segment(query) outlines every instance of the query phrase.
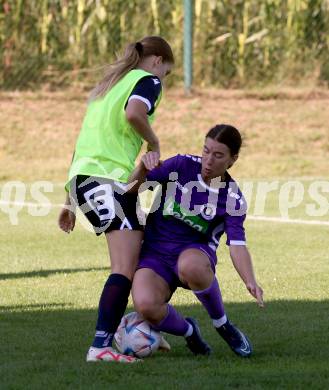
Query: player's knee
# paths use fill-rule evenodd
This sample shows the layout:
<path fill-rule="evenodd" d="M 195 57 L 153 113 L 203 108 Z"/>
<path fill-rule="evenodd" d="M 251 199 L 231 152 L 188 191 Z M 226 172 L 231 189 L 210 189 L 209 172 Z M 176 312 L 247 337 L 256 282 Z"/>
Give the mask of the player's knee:
<path fill-rule="evenodd" d="M 135 297 L 134 300 L 134 306 L 136 311 L 142 315 L 144 319 L 152 322 L 156 317 L 157 319 L 157 304 L 149 297 Z"/>
<path fill-rule="evenodd" d="M 213 274 L 213 272 L 209 262 L 202 262 L 193 261 L 189 262 L 184 262 L 180 265 L 179 270 L 179 274 L 182 279 L 188 283 L 196 283 L 201 281 L 205 278 L 211 277 L 209 276 Z"/>

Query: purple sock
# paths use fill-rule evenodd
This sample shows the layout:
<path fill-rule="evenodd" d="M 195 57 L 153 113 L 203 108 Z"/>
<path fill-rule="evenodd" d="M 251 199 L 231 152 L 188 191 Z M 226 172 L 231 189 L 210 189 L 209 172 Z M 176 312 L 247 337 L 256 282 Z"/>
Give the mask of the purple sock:
<path fill-rule="evenodd" d="M 167 304 L 167 314 L 165 318 L 157 325 L 152 325 L 153 328 L 158 331 L 161 331 L 178 336 L 184 336 L 187 332 L 189 328 L 189 323 L 175 310 L 173 306 Z"/>
<path fill-rule="evenodd" d="M 192 291 L 195 295 L 202 304 L 207 311 L 211 319 L 217 320 L 225 316 L 225 311 L 223 302 L 218 282 L 216 276 L 211 285 L 207 289 L 199 291 Z"/>

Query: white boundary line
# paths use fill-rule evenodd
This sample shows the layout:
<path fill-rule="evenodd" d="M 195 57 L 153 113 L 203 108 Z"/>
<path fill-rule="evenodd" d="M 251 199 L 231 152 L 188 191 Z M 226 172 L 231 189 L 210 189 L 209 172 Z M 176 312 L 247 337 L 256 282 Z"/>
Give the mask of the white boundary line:
<path fill-rule="evenodd" d="M 284 223 L 297 224 L 314 225 L 318 225 L 329 226 L 329 221 L 311 220 L 295 219 L 276 217 L 256 216 L 250 215 L 249 217 L 247 214 L 247 219 L 250 220 L 258 221 L 275 222 Z"/>
<path fill-rule="evenodd" d="M 328 176 L 301 176 L 293 177 L 295 176 L 278 177 L 272 176 L 274 177 L 268 176 L 270 177 L 261 177 L 257 178 L 247 177 L 236 177 L 233 179 L 237 182 L 241 182 L 248 181 L 246 182 L 254 181 L 252 182 L 277 181 L 281 182 L 286 181 L 298 181 L 302 182 L 315 181 L 327 181 L 329 180 Z M 40 181 L 44 182 L 51 183 L 54 188 L 61 188 L 65 191 L 64 189 L 66 182 L 53 182 L 49 180 L 45 179 L 41 179 L 33 181 L 18 181 L 24 184 L 31 187 L 35 182 Z M 0 188 L 6 184 L 15 180 L 8 180 L 6 181 L 0 181 Z"/>
<path fill-rule="evenodd" d="M 5 201 L 1 201 L 0 199 L 0 205 L 5 205 L 20 206 L 25 207 L 23 206 L 31 207 L 29 206 L 36 207 L 61 207 L 64 205 L 62 204 L 52 204 L 51 202 L 47 203 L 43 203 L 27 202 L 19 202 Z"/>
<path fill-rule="evenodd" d="M 247 220 L 258 221 L 272 222 L 281 223 L 300 224 L 309 225 L 314 225 L 329 226 L 329 221 L 314 220 L 294 219 L 278 217 L 255 216 L 251 215 L 247 215 Z M 39 207 L 58 208 L 62 208 L 65 204 L 59 204 L 43 203 L 23 202 L 19 202 L 1 201 L 0 199 L 0 205 L 14 206 L 31 207 Z"/>

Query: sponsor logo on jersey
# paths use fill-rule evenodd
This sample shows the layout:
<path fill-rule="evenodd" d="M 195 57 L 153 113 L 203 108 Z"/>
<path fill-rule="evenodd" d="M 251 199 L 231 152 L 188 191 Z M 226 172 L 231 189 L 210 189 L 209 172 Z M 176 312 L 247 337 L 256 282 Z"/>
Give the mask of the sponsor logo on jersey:
<path fill-rule="evenodd" d="M 160 84 L 160 81 L 156 78 L 152 78 L 153 81 L 155 85 Z"/>
<path fill-rule="evenodd" d="M 198 231 L 205 234 L 208 229 L 208 222 L 204 219 L 197 215 L 194 215 L 189 211 L 185 209 L 178 203 L 172 198 L 166 200 L 163 211 L 164 218 L 168 218 L 173 217 L 180 220 Z"/>

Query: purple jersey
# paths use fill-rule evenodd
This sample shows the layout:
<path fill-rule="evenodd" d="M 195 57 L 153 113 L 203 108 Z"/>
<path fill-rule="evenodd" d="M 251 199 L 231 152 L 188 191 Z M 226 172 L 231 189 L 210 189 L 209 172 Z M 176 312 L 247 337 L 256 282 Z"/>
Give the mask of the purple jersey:
<path fill-rule="evenodd" d="M 164 255 L 179 255 L 182 249 L 188 245 L 197 243 L 206 244 L 215 252 L 219 244 L 220 237 L 225 233 L 227 237 L 226 245 L 245 245 L 245 234 L 243 225 L 246 215 L 246 202 L 235 181 L 226 173 L 225 180 L 214 179 L 210 187 L 203 180 L 201 174 L 201 157 L 186 155 L 178 155 L 163 162 L 161 166 L 151 171 L 147 176 L 148 186 L 152 186 L 150 182 L 160 183 L 162 186 L 154 202 L 147 219 L 143 249 L 144 253 L 154 252 Z"/>

